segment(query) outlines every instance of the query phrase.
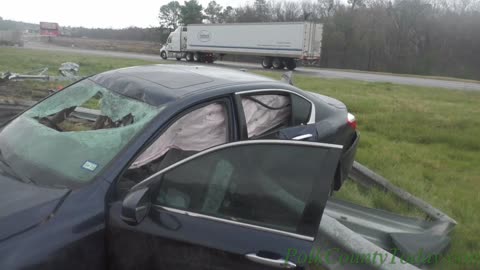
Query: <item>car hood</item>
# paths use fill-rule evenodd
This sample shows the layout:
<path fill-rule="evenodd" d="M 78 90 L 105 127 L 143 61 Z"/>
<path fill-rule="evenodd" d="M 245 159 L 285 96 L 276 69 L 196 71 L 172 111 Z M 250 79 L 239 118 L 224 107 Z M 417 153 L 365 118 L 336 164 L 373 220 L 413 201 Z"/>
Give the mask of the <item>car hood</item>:
<path fill-rule="evenodd" d="M 64 199 L 69 194 L 69 189 L 47 188 L 24 183 L 10 178 L 4 175 L 0 174 L 0 241 L 5 240 L 13 236 L 26 231 L 48 220 Z"/>

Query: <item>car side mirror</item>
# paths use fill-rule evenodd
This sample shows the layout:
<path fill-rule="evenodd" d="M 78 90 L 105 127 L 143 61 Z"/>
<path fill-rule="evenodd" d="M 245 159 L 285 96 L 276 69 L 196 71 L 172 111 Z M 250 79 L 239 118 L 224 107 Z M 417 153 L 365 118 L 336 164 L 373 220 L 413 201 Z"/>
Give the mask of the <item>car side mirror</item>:
<path fill-rule="evenodd" d="M 144 218 L 148 215 L 151 206 L 151 202 L 149 194 L 149 187 L 143 187 L 138 189 L 130 191 L 126 196 L 122 203 L 121 219 L 129 225 L 133 226 L 137 225 L 142 222 Z"/>

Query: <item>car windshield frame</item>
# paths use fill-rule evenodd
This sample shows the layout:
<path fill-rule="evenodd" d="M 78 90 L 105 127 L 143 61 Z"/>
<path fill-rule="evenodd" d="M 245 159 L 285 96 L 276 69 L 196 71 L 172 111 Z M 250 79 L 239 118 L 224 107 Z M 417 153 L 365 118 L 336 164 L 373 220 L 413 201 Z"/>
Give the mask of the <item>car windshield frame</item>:
<path fill-rule="evenodd" d="M 0 148 L 1 158 L 15 173 L 18 180 L 23 181 L 28 178 L 30 183 L 51 187 L 65 187 L 74 188 L 91 182 L 132 142 L 165 107 L 165 105 L 155 106 L 110 90 L 87 78 L 77 82 L 46 98 L 15 118 L 2 128 L 0 132 Z M 61 115 L 65 116 L 61 123 L 72 120 L 73 122 L 63 126 L 55 123 Z M 64 126 L 74 129 L 68 131 Z"/>

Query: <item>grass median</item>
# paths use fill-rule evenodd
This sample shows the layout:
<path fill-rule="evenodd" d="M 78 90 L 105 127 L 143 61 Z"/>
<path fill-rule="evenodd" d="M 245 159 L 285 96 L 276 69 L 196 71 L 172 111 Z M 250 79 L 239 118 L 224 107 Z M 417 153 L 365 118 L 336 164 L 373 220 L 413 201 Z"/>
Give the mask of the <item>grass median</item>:
<path fill-rule="evenodd" d="M 451 249 L 448 254 L 454 257 L 470 255 L 480 258 L 480 236 L 478 232 L 480 221 L 480 193 L 480 93 L 398 85 L 387 83 L 374 83 L 344 80 L 330 80 L 294 75 L 293 81 L 297 87 L 337 98 L 346 104 L 351 112 L 356 115 L 361 135 L 361 139 L 356 159 L 363 164 L 384 176 L 396 185 L 421 198 L 447 213 L 459 223 L 453 233 Z M 422 213 L 408 206 L 389 194 L 376 190 L 367 190 L 351 182 L 347 183 L 335 196 L 367 206 L 418 217 Z M 444 262 L 434 267 L 440 269 L 478 269 L 476 265 L 452 262 Z M 280 74 L 275 72 L 257 72 L 279 80 Z"/>
<path fill-rule="evenodd" d="M 452 245 L 449 255 L 456 257 L 471 255 L 480 258 L 480 236 L 478 232 L 480 221 L 480 213 L 477 209 L 480 205 L 479 187 L 480 183 L 480 93 L 397 85 L 386 83 L 374 83 L 344 80 L 322 79 L 311 77 L 294 75 L 295 85 L 305 90 L 321 93 L 342 100 L 357 117 L 361 134 L 361 140 L 357 154 L 357 160 L 384 176 L 398 186 L 434 205 L 458 221 L 458 225 L 454 231 Z M 68 61 L 80 63 L 80 75 L 88 75 L 112 69 L 135 65 L 152 64 L 148 61 L 37 51 L 24 49 L 0 48 L 0 71 L 26 72 L 44 66 L 50 67 L 50 74 L 55 75 L 60 64 Z M 420 212 L 403 204 L 392 196 L 376 190 L 366 190 L 348 181 L 343 188 L 335 196 L 367 206 L 383 209 L 407 215 L 420 216 Z M 473 265 L 453 262 L 444 262 L 434 267 L 440 269 L 478 269 Z M 23 82 L 15 86 L 29 94 L 32 87 L 41 88 L 50 85 L 37 82 L 33 83 Z M 277 72 L 255 72 L 263 75 L 279 79 L 281 74 Z M 0 95 L 5 94 L 0 86 Z"/>

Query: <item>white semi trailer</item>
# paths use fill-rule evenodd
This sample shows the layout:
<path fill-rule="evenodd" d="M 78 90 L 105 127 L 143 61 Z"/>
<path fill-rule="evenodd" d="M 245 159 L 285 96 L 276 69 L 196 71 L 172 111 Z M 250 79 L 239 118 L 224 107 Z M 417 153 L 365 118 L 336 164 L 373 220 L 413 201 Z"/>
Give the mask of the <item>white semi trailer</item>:
<path fill-rule="evenodd" d="M 179 27 L 170 34 L 165 45 L 160 49 L 161 58 L 175 57 L 178 61 L 184 58 L 188 61 L 192 61 L 212 63 L 215 59 L 220 58 L 227 54 L 238 55 L 252 55 L 262 57 L 262 67 L 269 68 L 282 69 L 286 67 L 290 70 L 296 69 L 296 61 L 300 60 L 311 63 L 320 60 L 323 25 L 311 22 L 283 22 L 279 23 L 249 23 L 227 24 L 193 24 Z"/>

